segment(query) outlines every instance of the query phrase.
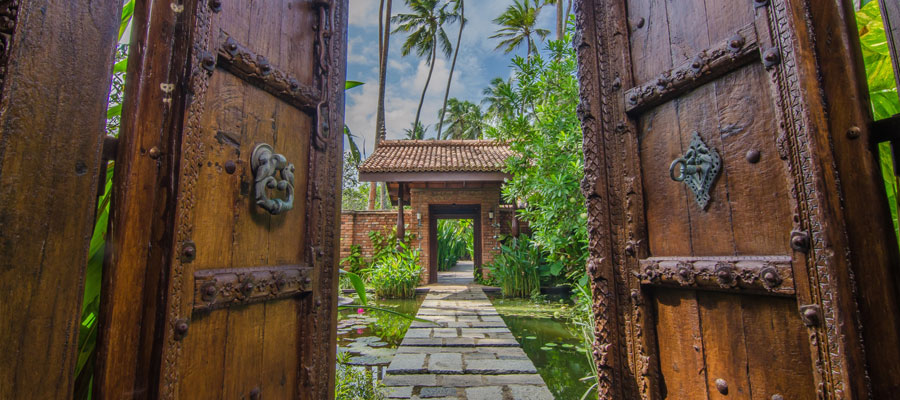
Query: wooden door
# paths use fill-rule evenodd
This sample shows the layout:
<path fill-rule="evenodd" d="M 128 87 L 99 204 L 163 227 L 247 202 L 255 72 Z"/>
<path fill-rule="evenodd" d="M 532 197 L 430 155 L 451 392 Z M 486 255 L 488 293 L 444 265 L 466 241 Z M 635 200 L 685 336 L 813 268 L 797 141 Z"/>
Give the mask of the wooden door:
<path fill-rule="evenodd" d="M 74 374 L 79 353 L 78 338 L 85 274 L 96 207 L 97 179 L 100 169 L 106 110 L 121 4 L 120 0 L 83 1 L 49 0 L 1 0 L 0 5 L 0 256 L 0 399 L 62 399 L 71 397 L 75 383 Z"/>
<path fill-rule="evenodd" d="M 869 118 L 852 10 L 845 1 L 737 0 L 604 0 L 576 2 L 576 45 L 582 90 L 579 112 L 584 131 L 586 175 L 583 187 L 589 207 L 590 255 L 587 269 L 592 279 L 597 340 L 594 353 L 600 373 L 599 392 L 603 399 L 745 399 L 892 398 L 900 375 L 889 359 L 898 357 L 896 290 L 897 253 L 874 156 L 866 142 Z M 877 298 L 886 307 L 880 314 L 870 304 Z"/>
<path fill-rule="evenodd" d="M 230 1 L 138 1 L 129 75 L 123 136 L 118 159 L 111 239 L 115 246 L 105 274 L 103 322 L 96 391 L 102 398 L 229 399 L 333 398 L 335 341 L 337 232 L 347 6 L 346 1 L 278 0 Z"/>

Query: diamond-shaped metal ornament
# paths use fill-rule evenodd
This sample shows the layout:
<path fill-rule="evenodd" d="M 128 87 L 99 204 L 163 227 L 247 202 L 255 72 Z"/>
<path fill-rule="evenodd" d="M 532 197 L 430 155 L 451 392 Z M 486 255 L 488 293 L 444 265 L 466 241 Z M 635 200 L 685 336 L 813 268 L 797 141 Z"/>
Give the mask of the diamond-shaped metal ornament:
<path fill-rule="evenodd" d="M 706 146 L 698 132 L 694 131 L 691 136 L 691 141 L 689 147 L 683 156 L 673 161 L 669 170 L 671 179 L 678 182 L 683 182 L 691 189 L 700 208 L 705 211 L 710 199 L 709 193 L 721 169 L 721 160 L 716 150 Z"/>

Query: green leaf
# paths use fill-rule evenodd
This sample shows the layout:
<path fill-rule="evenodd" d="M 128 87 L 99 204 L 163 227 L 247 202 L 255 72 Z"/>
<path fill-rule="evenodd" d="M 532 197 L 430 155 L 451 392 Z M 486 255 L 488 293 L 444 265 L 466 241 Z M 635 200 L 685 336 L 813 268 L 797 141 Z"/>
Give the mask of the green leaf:
<path fill-rule="evenodd" d="M 347 80 L 346 82 L 345 80 L 345 90 L 347 90 L 360 86 L 364 84 L 363 82 Z"/>
<path fill-rule="evenodd" d="M 127 63 L 128 59 L 126 58 L 114 64 L 113 74 L 114 73 L 125 73 L 127 70 Z"/>
<path fill-rule="evenodd" d="M 129 0 L 123 7 L 121 17 L 121 21 L 118 36 L 118 40 L 121 40 L 122 36 L 124 33 L 133 16 L 134 10 L 134 0 Z"/>
<path fill-rule="evenodd" d="M 107 114 L 107 118 L 111 118 L 113 117 L 120 116 L 122 112 L 122 105 L 120 104 L 114 104 L 116 105 L 111 105 L 108 109 Z"/>
<path fill-rule="evenodd" d="M 403 318 L 415 321 L 436 324 L 434 325 L 438 325 L 436 322 L 425 319 L 420 318 L 404 313 L 388 309 L 375 306 L 359 305 L 350 304 L 350 305 L 339 306 L 338 308 L 344 310 L 352 310 L 361 308 L 367 310 L 382 312 L 390 314 L 399 316 Z"/>
<path fill-rule="evenodd" d="M 366 296 L 366 291 L 364 283 L 360 276 L 354 273 L 341 270 L 340 269 L 340 273 L 348 277 L 356 292 L 359 298 L 361 303 L 365 306 L 368 304 Z"/>

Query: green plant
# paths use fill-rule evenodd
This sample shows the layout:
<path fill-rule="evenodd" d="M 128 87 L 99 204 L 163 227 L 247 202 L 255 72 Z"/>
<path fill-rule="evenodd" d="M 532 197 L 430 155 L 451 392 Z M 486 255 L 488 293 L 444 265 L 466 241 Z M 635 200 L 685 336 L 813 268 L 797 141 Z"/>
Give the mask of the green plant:
<path fill-rule="evenodd" d="M 862 54 L 866 69 L 867 79 L 874 120 L 879 120 L 900 113 L 900 103 L 890 56 L 889 49 L 878 2 L 872 1 L 863 6 L 856 14 L 857 25 L 859 31 Z M 898 223 L 897 197 L 900 184 L 897 179 L 892 163 L 894 155 L 888 142 L 878 144 L 879 156 L 886 192 L 898 241 L 900 241 L 900 223 Z"/>
<path fill-rule="evenodd" d="M 540 268 L 545 263 L 540 249 L 536 245 L 528 236 L 523 235 L 516 239 L 512 239 L 509 244 L 501 244 L 501 253 L 495 257 L 494 261 L 486 266 L 489 270 L 491 277 L 501 289 L 504 297 L 523 297 L 527 298 L 540 293 Z"/>
<path fill-rule="evenodd" d="M 337 365 L 335 379 L 335 400 L 380 400 L 385 398 L 382 392 L 384 385 L 375 379 L 374 375 L 370 373 L 361 367 L 355 367 L 348 364 L 350 356 L 348 353 L 339 353 L 337 356 Z"/>
<path fill-rule="evenodd" d="M 437 236 L 438 244 L 438 253 L 437 257 L 439 270 L 444 271 L 448 270 L 457 264 L 458 260 L 467 256 L 471 257 L 473 248 L 473 229 L 472 220 L 439 220 Z"/>
<path fill-rule="evenodd" d="M 405 244 L 400 244 L 400 249 L 382 257 L 368 270 L 368 281 L 374 290 L 376 295 L 381 298 L 411 298 L 415 296 L 415 289 L 419 282 L 422 268 L 419 263 L 419 252 L 408 248 Z"/>
<path fill-rule="evenodd" d="M 582 353 L 587 357 L 592 370 L 592 374 L 581 379 L 583 381 L 592 381 L 594 382 L 583 395 L 581 399 L 586 399 L 597 386 L 597 379 L 598 373 L 597 366 L 592 356 L 593 352 L 592 349 L 595 338 L 594 330 L 595 324 L 592 306 L 593 302 L 590 287 L 588 283 L 576 285 L 574 294 L 575 300 L 574 312 L 571 320 L 578 328 L 581 338 Z"/>
<path fill-rule="evenodd" d="M 103 193 L 98 200 L 94 227 L 91 239 L 86 270 L 78 340 L 78 357 L 76 363 L 75 374 L 77 382 L 88 382 L 84 385 L 76 385 L 74 398 L 90 398 L 90 389 L 93 377 L 93 361 L 96 344 L 100 301 L 102 266 L 104 257 L 113 179 L 114 163 L 109 161 L 106 172 Z M 117 45 L 114 66 L 112 73 L 112 85 L 107 106 L 107 117 L 106 134 L 117 137 L 119 133 L 128 58 L 128 45 Z M 134 10 L 134 0 L 128 0 L 123 4 L 118 35 L 119 42 L 132 18 Z"/>
<path fill-rule="evenodd" d="M 578 282 L 583 275 L 587 252 L 587 217 L 585 203 L 580 187 L 584 172 L 581 125 L 577 117 L 578 89 L 574 51 L 567 40 L 548 42 L 546 57 L 536 52 L 529 58 L 515 57 L 513 63 L 513 76 L 511 81 L 496 80 L 485 101 L 494 107 L 496 125 L 487 128 L 488 136 L 507 142 L 515 154 L 507 160 L 507 171 L 512 177 L 503 185 L 503 196 L 508 201 L 526 205 L 517 211 L 519 217 L 528 222 L 534 240 L 544 255 L 553 265 L 548 272 L 554 277 L 558 276 L 570 282 Z"/>
<path fill-rule="evenodd" d="M 346 272 L 349 272 L 359 274 L 367 267 L 366 261 L 362 254 L 362 247 L 356 244 L 350 245 L 350 254 L 340 261 L 340 265 L 345 268 Z M 340 281 L 340 289 L 349 289 L 353 287 L 348 276 L 342 274 Z"/>

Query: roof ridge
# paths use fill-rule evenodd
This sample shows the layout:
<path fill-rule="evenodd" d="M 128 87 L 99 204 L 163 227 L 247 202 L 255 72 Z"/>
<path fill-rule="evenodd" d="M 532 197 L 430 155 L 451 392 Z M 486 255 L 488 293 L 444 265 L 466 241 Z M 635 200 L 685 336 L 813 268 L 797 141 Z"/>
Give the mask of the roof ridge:
<path fill-rule="evenodd" d="M 383 140 L 378 143 L 378 147 L 434 147 L 457 146 L 508 146 L 507 142 L 491 139 L 458 139 L 456 140 Z"/>

